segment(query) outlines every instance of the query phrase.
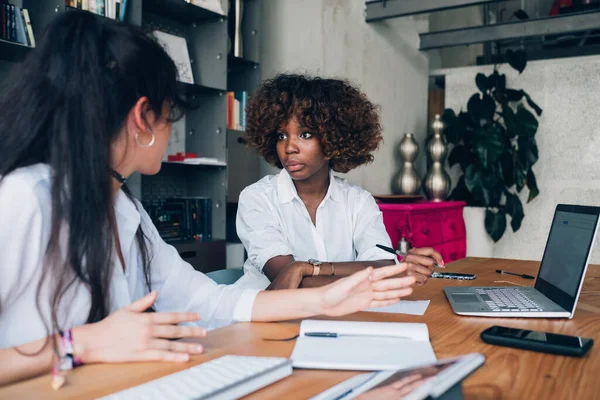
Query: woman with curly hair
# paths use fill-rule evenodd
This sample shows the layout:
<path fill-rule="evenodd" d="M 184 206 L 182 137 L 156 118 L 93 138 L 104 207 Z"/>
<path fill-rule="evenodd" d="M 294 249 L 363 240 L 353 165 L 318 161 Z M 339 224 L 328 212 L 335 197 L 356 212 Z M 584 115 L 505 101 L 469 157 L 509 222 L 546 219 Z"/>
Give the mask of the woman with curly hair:
<path fill-rule="evenodd" d="M 249 103 L 247 114 L 246 140 L 248 145 L 257 150 L 266 161 L 282 170 L 278 175 L 266 176 L 240 193 L 236 225 L 238 234 L 249 255 L 244 267 L 245 273 L 237 284 L 264 289 L 279 289 L 321 286 L 370 266 L 379 267 L 398 262 L 386 252 L 377 248 L 376 244 L 391 246 L 390 239 L 384 227 L 381 214 L 370 193 L 332 174 L 336 172 L 345 173 L 359 166 L 373 161 L 373 154 L 382 140 L 378 109 L 363 93 L 346 81 L 299 75 L 280 75 L 263 83 Z M 408 266 L 406 274 L 415 276 L 417 283 L 423 285 L 433 271 L 434 262 L 443 263 L 440 254 L 431 248 L 413 249 L 405 260 Z"/>

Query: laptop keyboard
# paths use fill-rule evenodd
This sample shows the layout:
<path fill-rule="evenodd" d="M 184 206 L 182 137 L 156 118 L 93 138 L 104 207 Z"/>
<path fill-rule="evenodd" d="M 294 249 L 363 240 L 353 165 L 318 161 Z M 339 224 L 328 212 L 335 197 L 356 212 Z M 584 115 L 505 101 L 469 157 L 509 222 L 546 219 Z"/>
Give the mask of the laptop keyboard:
<path fill-rule="evenodd" d="M 477 292 L 486 303 L 492 311 L 496 312 L 509 311 L 519 312 L 542 311 L 540 307 L 517 288 L 502 288 L 500 289 L 476 289 Z"/>

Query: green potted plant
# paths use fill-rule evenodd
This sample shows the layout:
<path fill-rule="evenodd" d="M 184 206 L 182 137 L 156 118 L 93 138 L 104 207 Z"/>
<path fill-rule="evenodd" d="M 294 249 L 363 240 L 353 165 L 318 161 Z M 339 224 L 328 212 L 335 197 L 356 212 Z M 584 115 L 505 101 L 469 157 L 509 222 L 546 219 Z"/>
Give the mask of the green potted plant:
<path fill-rule="evenodd" d="M 507 226 L 507 216 L 510 216 L 510 224 L 513 231 L 518 230 L 524 217 L 523 205 L 518 195 L 526 185 L 529 191 L 527 203 L 532 201 L 539 193 L 534 172 L 532 168 L 538 159 L 538 149 L 535 138 L 539 123 L 534 113 L 541 117 L 542 110 L 524 90 L 507 88 L 505 74 L 500 74 L 498 66 L 494 66 L 493 72 L 487 76 L 479 72 L 474 80 L 479 91 L 471 96 L 467 104 L 466 110 L 462 110 L 457 114 L 451 109 L 444 110 L 443 119 L 447 127 L 446 134 L 448 140 L 453 146 L 448 159 L 450 167 L 458 163 L 463 173 L 451 195 L 451 199 L 465 201 L 468 206 L 485 208 L 485 230 L 496 243 L 503 235 Z M 510 65 L 520 73 L 525 69 L 527 58 L 525 52 L 508 50 L 507 57 Z"/>

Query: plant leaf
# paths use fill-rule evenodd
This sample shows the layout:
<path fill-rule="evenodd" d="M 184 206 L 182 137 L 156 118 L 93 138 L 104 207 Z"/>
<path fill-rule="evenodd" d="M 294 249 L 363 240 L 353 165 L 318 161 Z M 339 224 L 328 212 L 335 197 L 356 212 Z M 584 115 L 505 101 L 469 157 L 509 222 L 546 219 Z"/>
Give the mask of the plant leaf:
<path fill-rule="evenodd" d="M 506 89 L 505 92 L 508 101 L 520 101 L 523 97 L 523 91 L 511 89 Z"/>
<path fill-rule="evenodd" d="M 470 98 L 467 104 L 467 109 L 469 113 L 473 118 L 475 121 L 479 121 L 481 118 L 481 113 L 482 115 L 481 108 L 481 98 L 479 93 L 474 93 Z"/>
<path fill-rule="evenodd" d="M 455 145 L 459 143 L 462 137 L 465 128 L 460 118 L 457 117 L 455 113 L 452 109 L 445 109 L 441 117 L 446 126 L 446 136 L 449 142 Z"/>
<path fill-rule="evenodd" d="M 520 75 L 524 70 L 526 66 L 527 62 L 527 54 L 522 50 L 513 51 L 509 49 L 506 51 L 506 55 L 509 65 L 519 72 Z"/>
<path fill-rule="evenodd" d="M 524 135 L 529 138 L 533 138 L 538 128 L 538 122 L 534 115 L 529 111 L 521 104 L 520 104 L 517 110 L 516 119 L 521 127 L 521 129 L 519 132 L 519 136 Z"/>
<path fill-rule="evenodd" d="M 472 196 L 468 189 L 466 188 L 465 183 L 464 175 L 459 178 L 458 183 L 450 195 L 450 198 L 454 200 L 458 200 L 467 202 L 467 204 L 473 204 Z"/>
<path fill-rule="evenodd" d="M 506 88 L 506 76 L 503 74 L 499 74 L 497 70 L 493 70 L 495 71 L 487 78 L 487 85 L 488 89 L 492 90 L 495 92 L 503 92 Z"/>
<path fill-rule="evenodd" d="M 488 80 L 486 76 L 482 73 L 478 73 L 476 76 L 475 81 L 477 86 L 480 91 L 484 94 L 487 92 L 488 86 Z"/>
<path fill-rule="evenodd" d="M 509 138 L 515 137 L 519 132 L 519 127 L 517 119 L 515 114 L 510 106 L 507 105 L 502 107 L 502 115 L 504 120 L 504 124 L 506 129 L 506 133 Z"/>
<path fill-rule="evenodd" d="M 486 94 L 484 94 L 480 104 L 481 108 L 481 115 L 482 119 L 488 120 L 492 120 L 496 111 L 496 103 L 490 95 Z"/>
<path fill-rule="evenodd" d="M 463 169 L 467 162 L 470 154 L 468 149 L 463 145 L 456 145 L 452 150 L 449 155 L 448 160 L 449 168 L 456 164 L 460 164 Z"/>
<path fill-rule="evenodd" d="M 481 185 L 481 172 L 476 165 L 472 164 L 466 168 L 464 176 L 465 183 L 465 187 L 471 192 L 475 191 L 476 186 Z"/>
<path fill-rule="evenodd" d="M 506 75 L 504 74 L 499 74 L 498 79 L 496 86 L 497 90 L 504 91 L 506 88 Z"/>
<path fill-rule="evenodd" d="M 473 148 L 484 168 L 487 169 L 501 157 L 505 149 L 505 145 L 500 134 L 494 124 L 489 126 L 485 130 L 482 128 L 475 130 L 473 137 Z"/>
<path fill-rule="evenodd" d="M 500 161 L 500 165 L 502 170 L 502 174 L 504 181 L 505 186 L 509 188 L 515 184 L 515 163 L 516 151 L 514 148 L 509 152 L 505 152 L 502 157 Z"/>
<path fill-rule="evenodd" d="M 485 226 L 486 230 L 491 237 L 496 242 L 502 237 L 506 229 L 506 217 L 504 213 L 497 212 L 495 213 L 488 209 L 486 211 L 485 222 Z"/>
<path fill-rule="evenodd" d="M 513 194 L 508 194 L 506 202 L 506 209 L 507 213 L 511 216 L 511 226 L 514 233 L 520 228 L 524 215 L 523 206 L 521 201 L 518 196 Z"/>
<path fill-rule="evenodd" d="M 487 204 L 487 200 L 483 186 L 482 176 L 483 177 L 482 172 L 479 167 L 474 164 L 472 164 L 466 167 L 464 176 L 465 188 L 470 192 L 473 205 L 480 205 L 482 206 Z"/>
<path fill-rule="evenodd" d="M 526 175 L 524 174 L 526 173 L 523 167 L 524 166 L 521 166 L 519 162 L 517 162 L 515 167 L 515 171 L 516 185 L 517 192 L 520 192 L 523 188 L 525 184 Z"/>
<path fill-rule="evenodd" d="M 497 206 L 499 202 L 504 186 L 502 180 L 497 178 L 493 170 L 485 170 L 475 164 L 467 165 L 464 176 L 465 188 L 471 193 L 474 204 L 469 205 L 478 206 L 482 205 L 487 206 Z"/>
<path fill-rule="evenodd" d="M 531 168 L 530 167 L 527 173 L 527 187 L 528 187 L 530 191 L 529 196 L 527 202 L 528 203 L 537 197 L 540 193 L 537 185 L 536 178 Z"/>
<path fill-rule="evenodd" d="M 505 188 L 502 177 L 501 173 L 497 165 L 493 165 L 493 167 L 487 170 L 484 170 L 482 178 L 483 184 L 483 195 L 486 206 L 498 206 Z"/>
<path fill-rule="evenodd" d="M 543 111 L 531 98 L 526 92 L 522 90 L 521 92 L 522 92 L 529 106 L 535 111 L 538 116 L 541 116 Z"/>
<path fill-rule="evenodd" d="M 525 170 L 528 169 L 536 163 L 539 157 L 539 151 L 536 142 L 534 138 L 529 139 L 529 138 L 522 136 L 518 138 L 518 158 L 521 165 Z"/>

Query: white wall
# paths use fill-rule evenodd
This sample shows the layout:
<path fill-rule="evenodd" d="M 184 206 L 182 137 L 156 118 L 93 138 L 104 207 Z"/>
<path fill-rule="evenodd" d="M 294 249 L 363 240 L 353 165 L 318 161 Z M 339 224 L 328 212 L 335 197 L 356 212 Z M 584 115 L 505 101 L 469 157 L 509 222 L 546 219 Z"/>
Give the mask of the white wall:
<path fill-rule="evenodd" d="M 359 85 L 372 101 L 381 105 L 381 117 L 384 130 L 384 142 L 376 154 L 374 163 L 350 172 L 346 178 L 374 193 L 389 193 L 392 178 L 399 165 L 396 159 L 395 150 L 404 132 L 413 132 L 422 143 L 425 136 L 427 123 L 427 77 L 428 65 L 426 56 L 418 51 L 418 30 L 423 30 L 423 24 L 427 25 L 427 19 L 403 18 L 367 24 L 364 17 L 364 2 L 360 0 L 265 0 L 263 10 L 261 62 L 262 78 L 269 78 L 280 72 L 306 72 L 324 76 L 346 78 Z M 424 154 L 421 148 L 419 159 L 422 172 Z M 272 169 L 263 165 L 261 173 L 272 173 Z"/>
<path fill-rule="evenodd" d="M 541 260 L 555 205 L 562 203 L 600 206 L 600 171 L 598 158 L 600 151 L 600 56 L 530 62 L 521 77 L 509 66 L 502 66 L 501 71 L 507 73 L 508 87 L 523 88 L 544 111 L 539 121 L 539 129 L 536 137 L 539 149 L 539 159 L 534 167 L 540 192 L 539 196 L 529 204 L 525 204 L 525 216 L 520 230 L 514 234 L 510 228 L 495 246 L 494 257 Z M 488 74 L 492 71 L 492 66 L 449 69 L 431 72 L 446 76 L 446 107 L 458 110 L 466 105 L 467 99 L 477 90 L 473 79 L 478 71 Z M 592 262 L 600 263 L 600 246 L 596 243 Z M 527 188 L 523 192 L 522 200 L 526 202 Z"/>

